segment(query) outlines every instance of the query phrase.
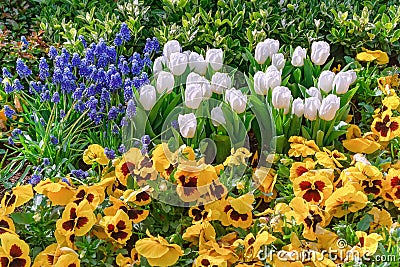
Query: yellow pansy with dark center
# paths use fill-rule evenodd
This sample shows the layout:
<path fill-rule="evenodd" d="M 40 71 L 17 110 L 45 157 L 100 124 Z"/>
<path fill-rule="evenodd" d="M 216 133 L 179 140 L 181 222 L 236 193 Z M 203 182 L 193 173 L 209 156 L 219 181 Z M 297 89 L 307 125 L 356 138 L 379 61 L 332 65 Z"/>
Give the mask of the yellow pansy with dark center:
<path fill-rule="evenodd" d="M 125 244 L 132 234 L 132 223 L 129 219 L 129 216 L 121 209 L 119 209 L 114 216 L 105 216 L 102 220 L 100 224 L 103 226 L 108 237 L 114 240 L 118 243 L 121 244 Z"/>
<path fill-rule="evenodd" d="M 11 233 L 5 233 L 0 236 L 1 243 L 0 252 L 0 266 L 9 267 L 13 266 L 18 267 L 23 267 L 30 266 L 31 262 L 29 255 L 29 246 L 22 240 L 16 235 Z"/>
<path fill-rule="evenodd" d="M 390 111 L 388 111 L 383 113 L 381 118 L 378 117 L 374 119 L 374 120 L 371 127 L 373 132 L 379 135 L 381 141 L 388 141 L 392 139 L 397 136 L 400 132 L 400 118 L 398 117 L 392 117 Z"/>
<path fill-rule="evenodd" d="M 17 186 L 13 188 L 11 192 L 6 192 L 1 201 L 0 213 L 7 215 L 13 213 L 16 207 L 18 207 L 24 204 L 33 198 L 33 193 L 32 186 L 30 185 L 23 185 L 21 186 Z"/>
<path fill-rule="evenodd" d="M 86 200 L 85 200 L 78 205 L 72 202 L 66 206 L 61 219 L 57 221 L 57 227 L 61 232 L 62 234 L 66 235 L 72 233 L 77 236 L 82 236 L 89 232 L 96 220 L 95 216 L 92 210 L 92 208 Z"/>

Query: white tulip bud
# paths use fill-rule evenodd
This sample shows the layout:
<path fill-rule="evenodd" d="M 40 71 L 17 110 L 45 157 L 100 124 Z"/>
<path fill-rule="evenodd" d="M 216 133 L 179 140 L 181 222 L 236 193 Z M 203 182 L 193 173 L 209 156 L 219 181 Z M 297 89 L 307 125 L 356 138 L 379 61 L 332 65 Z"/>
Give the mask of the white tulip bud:
<path fill-rule="evenodd" d="M 296 115 L 297 117 L 301 117 L 304 113 L 304 103 L 303 99 L 299 98 L 296 98 L 292 103 L 292 114 Z"/>
<path fill-rule="evenodd" d="M 242 113 L 246 110 L 247 100 L 247 95 L 244 95 L 241 91 L 234 88 L 227 90 L 225 94 L 225 101 L 230 104 L 231 108 L 237 113 Z"/>
<path fill-rule="evenodd" d="M 331 72 L 333 71 L 326 70 L 324 71 L 322 71 L 319 77 L 318 82 L 318 88 L 322 90 L 327 93 L 329 93 L 332 89 L 333 81 L 335 77 L 335 73 Z"/>
<path fill-rule="evenodd" d="M 190 108 L 193 109 L 198 109 L 198 108 L 200 104 L 203 100 L 203 92 L 202 87 L 200 83 L 192 83 L 186 85 L 185 96 L 185 105 Z"/>
<path fill-rule="evenodd" d="M 226 121 L 221 107 L 218 106 L 218 107 L 213 108 L 211 111 L 211 119 L 214 126 L 218 126 L 222 124 L 222 125 L 226 123 Z"/>
<path fill-rule="evenodd" d="M 170 40 L 172 41 L 168 41 L 164 46 L 163 51 L 163 56 L 165 56 L 169 61 L 170 59 L 171 54 L 176 53 L 180 53 L 182 50 L 180 43 L 176 40 Z"/>
<path fill-rule="evenodd" d="M 284 109 L 284 114 L 287 114 L 289 111 L 290 104 L 292 97 L 292 95 L 290 89 L 286 87 L 282 86 L 277 86 L 272 92 L 272 103 L 275 109 Z"/>
<path fill-rule="evenodd" d="M 304 60 L 306 57 L 306 49 L 299 46 L 297 46 L 294 51 L 292 57 L 291 64 L 294 66 L 299 67 L 304 65 Z"/>
<path fill-rule="evenodd" d="M 173 53 L 170 55 L 169 68 L 173 74 L 177 76 L 182 75 L 185 71 L 187 67 L 188 59 L 187 54 L 177 52 L 179 53 Z"/>
<path fill-rule="evenodd" d="M 318 113 L 319 108 L 321 105 L 321 101 L 316 97 L 310 97 L 305 99 L 304 110 L 304 117 L 312 121 L 316 120 Z"/>
<path fill-rule="evenodd" d="M 330 54 L 330 47 L 328 43 L 324 41 L 318 41 L 312 43 L 311 52 L 311 61 L 316 65 L 321 65 L 325 64 L 326 61 Z"/>
<path fill-rule="evenodd" d="M 193 138 L 196 132 L 197 125 L 197 121 L 195 115 L 196 114 L 191 113 L 189 114 L 181 115 L 180 113 L 178 117 L 178 122 L 181 135 L 185 138 Z"/>
<path fill-rule="evenodd" d="M 258 71 L 254 76 L 254 90 L 257 94 L 262 95 L 266 95 L 268 92 L 267 77 L 265 73 L 260 71 Z"/>
<path fill-rule="evenodd" d="M 164 71 L 161 71 L 158 75 L 156 83 L 157 92 L 159 93 L 163 93 L 165 90 L 167 94 L 171 93 L 174 87 L 174 76 L 172 73 Z"/>
<path fill-rule="evenodd" d="M 212 76 L 211 85 L 211 91 L 217 94 L 222 94 L 227 90 L 231 88 L 232 84 L 231 85 L 231 80 L 228 74 L 224 73 L 217 72 Z"/>
<path fill-rule="evenodd" d="M 272 65 L 276 67 L 279 70 L 283 69 L 285 65 L 285 59 L 283 54 L 281 53 L 276 53 L 278 54 L 273 54 L 272 57 Z"/>
<path fill-rule="evenodd" d="M 344 71 L 346 72 L 341 72 L 337 73 L 333 81 L 333 88 L 335 88 L 337 94 L 344 94 L 348 91 L 351 84 L 356 80 L 356 76 L 355 72 L 351 71 Z"/>
<path fill-rule="evenodd" d="M 223 62 L 223 53 L 222 49 L 209 49 L 206 53 L 206 62 L 208 62 L 211 66 L 213 70 L 218 71 L 222 68 Z"/>
<path fill-rule="evenodd" d="M 279 42 L 278 40 L 270 39 L 266 39 L 265 41 L 261 42 L 256 45 L 255 56 L 255 60 L 260 64 L 264 64 L 267 58 L 272 56 L 272 55 L 277 53 L 279 49 Z"/>
<path fill-rule="evenodd" d="M 273 89 L 276 87 L 281 85 L 281 72 L 274 66 L 272 65 L 268 67 L 265 74 L 266 74 L 266 78 L 267 86 L 269 89 Z"/>
<path fill-rule="evenodd" d="M 156 89 L 151 85 L 144 85 L 144 86 L 140 88 L 139 101 L 143 107 L 144 109 L 148 111 L 152 109 L 156 102 Z"/>
<path fill-rule="evenodd" d="M 191 70 L 201 75 L 205 75 L 207 68 L 207 63 L 202 55 L 199 54 L 195 52 L 191 52 L 189 56 L 189 66 Z"/>
<path fill-rule="evenodd" d="M 322 96 L 320 90 L 318 88 L 314 87 L 310 87 L 309 89 L 306 89 L 306 93 L 310 96 L 313 97 L 317 97 L 320 101 L 322 100 Z"/>
<path fill-rule="evenodd" d="M 319 117 L 324 120 L 326 121 L 330 121 L 334 119 L 337 111 L 339 110 L 340 106 L 340 98 L 335 95 L 331 94 L 322 100 L 322 101 L 321 105 L 319 109 Z"/>
<path fill-rule="evenodd" d="M 153 65 L 153 70 L 154 76 L 157 76 L 159 72 L 160 72 L 164 69 L 162 68 L 167 65 L 167 63 L 168 59 L 166 57 L 162 56 L 155 58 Z"/>

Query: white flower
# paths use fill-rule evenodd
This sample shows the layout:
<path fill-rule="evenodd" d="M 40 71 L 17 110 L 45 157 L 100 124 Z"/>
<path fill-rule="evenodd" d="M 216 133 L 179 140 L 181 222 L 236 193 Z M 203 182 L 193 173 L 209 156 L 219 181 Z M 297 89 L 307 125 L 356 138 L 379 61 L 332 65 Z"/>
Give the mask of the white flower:
<path fill-rule="evenodd" d="M 291 64 L 294 66 L 299 67 L 304 65 L 304 60 L 306 57 L 306 49 L 299 46 L 297 46 L 294 51 L 292 57 Z"/>
<path fill-rule="evenodd" d="M 163 93 L 165 90 L 167 94 L 171 93 L 174 87 L 174 76 L 172 73 L 164 71 L 161 71 L 158 75 L 156 83 L 157 92 L 159 93 Z"/>
<path fill-rule="evenodd" d="M 225 124 L 226 122 L 221 106 L 220 108 L 219 106 L 214 108 L 211 111 L 211 119 L 214 126 L 218 126 L 222 124 Z"/>
<path fill-rule="evenodd" d="M 331 72 L 333 71 L 326 70 L 324 71 L 322 71 L 319 77 L 318 82 L 318 88 L 322 90 L 327 93 L 329 93 L 332 89 L 333 81 L 335 77 L 335 73 Z"/>
<path fill-rule="evenodd" d="M 320 90 L 318 88 L 314 87 L 310 87 L 309 89 L 306 89 L 306 93 L 310 96 L 313 97 L 317 97 L 320 101 L 322 100 L 322 96 Z"/>
<path fill-rule="evenodd" d="M 196 114 L 191 113 L 183 115 L 179 114 L 178 118 L 178 122 L 181 135 L 185 138 L 193 138 L 196 132 L 197 125 L 197 121 L 195 115 Z"/>
<path fill-rule="evenodd" d="M 185 71 L 187 67 L 188 59 L 187 55 L 188 54 L 176 52 L 178 53 L 173 53 L 170 55 L 169 68 L 173 74 L 177 76 L 182 75 Z"/>
<path fill-rule="evenodd" d="M 199 54 L 195 52 L 191 52 L 189 56 L 189 66 L 191 70 L 201 75 L 205 75 L 207 68 L 207 63 L 202 55 Z"/>
<path fill-rule="evenodd" d="M 311 61 L 316 65 L 323 65 L 326 61 L 330 54 L 330 47 L 328 43 L 324 41 L 317 41 L 319 42 L 314 42 L 312 43 L 311 52 Z"/>
<path fill-rule="evenodd" d="M 206 53 L 206 62 L 208 62 L 211 66 L 213 70 L 218 71 L 222 68 L 223 62 L 223 53 L 222 49 L 209 49 Z"/>
<path fill-rule="evenodd" d="M 155 58 L 153 65 L 153 72 L 156 77 L 160 71 L 161 72 L 163 70 L 163 66 L 166 66 L 167 64 L 167 58 L 163 56 L 162 56 Z"/>
<path fill-rule="evenodd" d="M 292 114 L 296 115 L 297 117 L 301 117 L 304 113 L 304 103 L 303 99 L 299 98 L 296 98 L 292 103 Z"/>
<path fill-rule="evenodd" d="M 281 72 L 274 66 L 272 65 L 268 67 L 265 74 L 266 74 L 266 82 L 267 86 L 269 89 L 273 89 L 276 87 L 281 85 Z"/>
<path fill-rule="evenodd" d="M 227 90 L 225 94 L 225 101 L 230 104 L 231 108 L 237 113 L 243 113 L 246 109 L 247 99 L 247 95 L 244 95 L 241 91 L 234 88 L 230 88 L 232 89 Z"/>
<path fill-rule="evenodd" d="M 190 72 L 187 77 L 186 82 L 186 84 L 197 83 L 202 81 L 202 76 L 201 76 L 198 74 L 194 72 Z"/>
<path fill-rule="evenodd" d="M 151 85 L 144 85 L 144 86 L 140 88 L 140 90 L 139 101 L 145 110 L 151 110 L 154 105 L 156 102 L 156 89 Z"/>
<path fill-rule="evenodd" d="M 354 71 L 344 71 L 346 72 L 341 72 L 337 73 L 333 81 L 333 88 L 335 88 L 337 94 L 344 94 L 348 91 L 350 86 L 356 79 L 356 75 Z"/>
<path fill-rule="evenodd" d="M 267 81 L 267 77 L 265 73 L 261 71 L 258 71 L 254 76 L 254 90 L 257 94 L 262 95 L 266 95 L 268 91 Z"/>
<path fill-rule="evenodd" d="M 231 80 L 228 74 L 224 73 L 217 72 L 212 76 L 211 85 L 211 91 L 217 94 L 222 94 L 227 90 L 231 88 Z"/>
<path fill-rule="evenodd" d="M 277 86 L 272 92 L 272 103 L 275 109 L 284 109 L 284 114 L 287 114 L 289 111 L 290 104 L 292 97 L 292 95 L 290 89 L 286 87 L 282 86 Z"/>
<path fill-rule="evenodd" d="M 270 39 L 266 39 L 265 41 L 261 42 L 256 45 L 255 56 L 255 60 L 260 64 L 264 64 L 267 58 L 272 56 L 272 55 L 277 53 L 279 49 L 279 42 L 278 40 Z"/>
<path fill-rule="evenodd" d="M 322 100 L 322 101 L 321 105 L 319 109 L 319 117 L 325 121 L 329 121 L 333 120 L 336 114 L 340 107 L 340 98 L 335 95 L 331 94 Z"/>
<path fill-rule="evenodd" d="M 279 70 L 283 69 L 285 65 L 285 59 L 283 54 L 281 53 L 276 53 L 278 54 L 273 54 L 272 57 L 272 65 L 276 67 Z"/>
<path fill-rule="evenodd" d="M 186 85 L 185 96 L 185 105 L 190 108 L 193 109 L 197 109 L 202 101 L 203 101 L 203 94 L 202 87 L 200 83 L 192 83 Z"/>
<path fill-rule="evenodd" d="M 169 61 L 170 59 L 171 54 L 176 53 L 180 53 L 182 50 L 180 43 L 176 40 L 170 40 L 172 41 L 168 41 L 164 46 L 163 51 L 163 56 L 165 56 Z"/>
<path fill-rule="evenodd" d="M 316 120 L 319 108 L 321 105 L 321 101 L 316 97 L 310 97 L 305 99 L 304 110 L 304 117 L 310 120 Z"/>

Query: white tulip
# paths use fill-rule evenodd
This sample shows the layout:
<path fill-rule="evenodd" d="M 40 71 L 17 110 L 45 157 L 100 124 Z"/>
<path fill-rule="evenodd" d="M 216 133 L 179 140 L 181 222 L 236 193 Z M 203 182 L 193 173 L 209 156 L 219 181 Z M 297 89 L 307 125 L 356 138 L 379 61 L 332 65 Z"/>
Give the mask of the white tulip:
<path fill-rule="evenodd" d="M 208 99 L 212 96 L 211 85 L 209 81 L 206 78 L 202 77 L 200 78 L 202 78 L 200 82 L 203 96 L 203 99 Z"/>
<path fill-rule="evenodd" d="M 227 90 L 225 94 L 225 101 L 230 104 L 231 108 L 237 113 L 243 113 L 246 109 L 247 99 L 247 95 L 244 95 L 241 91 L 234 88 L 230 88 L 232 89 Z"/>
<path fill-rule="evenodd" d="M 333 88 L 337 89 L 336 90 L 336 94 L 344 94 L 348 91 L 351 84 L 356 80 L 356 76 L 355 72 L 351 71 L 344 71 L 346 72 L 341 72 L 337 73 L 333 81 Z"/>
<path fill-rule="evenodd" d="M 335 95 L 331 94 L 322 100 L 322 101 L 321 105 L 319 109 L 319 117 L 325 121 L 329 121 L 333 120 L 336 114 L 340 107 L 340 98 Z"/>
<path fill-rule="evenodd" d="M 281 53 L 276 53 L 278 54 L 273 54 L 272 57 L 272 65 L 276 67 L 279 70 L 283 69 L 285 65 L 285 59 L 283 54 Z"/>
<path fill-rule="evenodd" d="M 168 41 L 164 46 L 163 51 L 163 56 L 165 56 L 169 61 L 170 59 L 171 54 L 176 53 L 180 53 L 182 50 L 180 43 L 176 40 L 170 40 L 172 41 Z"/>
<path fill-rule="evenodd" d="M 310 96 L 313 97 L 317 97 L 320 101 L 322 100 L 322 96 L 320 90 L 318 88 L 314 87 L 310 87 L 309 89 L 306 89 L 306 93 Z"/>
<path fill-rule="evenodd" d="M 185 138 L 193 138 L 196 132 L 197 124 L 197 122 L 195 114 L 191 113 L 183 115 L 179 114 L 178 118 L 178 122 L 181 135 Z"/>
<path fill-rule="evenodd" d="M 167 58 L 164 56 L 160 56 L 155 59 L 153 65 L 153 70 L 154 76 L 157 76 L 163 69 L 163 67 L 167 65 Z"/>
<path fill-rule="evenodd" d="M 277 53 L 279 49 L 279 42 L 278 40 L 270 39 L 266 39 L 265 41 L 261 42 L 256 45 L 255 56 L 255 60 L 260 64 L 264 64 L 267 58 L 272 56 L 272 55 Z"/>
<path fill-rule="evenodd" d="M 304 60 L 306 57 L 306 49 L 299 46 L 297 46 L 294 51 L 292 57 L 291 64 L 294 66 L 299 67 L 304 65 Z"/>
<path fill-rule="evenodd" d="M 272 92 L 272 103 L 275 109 L 284 109 L 284 114 L 287 114 L 289 111 L 290 104 L 292 97 L 292 95 L 290 89 L 286 87 L 282 86 L 277 86 Z"/>
<path fill-rule="evenodd" d="M 182 75 L 185 71 L 187 67 L 188 61 L 188 56 L 186 55 L 188 54 L 176 52 L 178 53 L 173 53 L 170 55 L 169 68 L 173 74 L 177 76 Z"/>
<path fill-rule="evenodd" d="M 199 106 L 203 100 L 203 94 L 202 87 L 200 83 L 192 83 L 186 85 L 185 96 L 185 105 L 190 108 L 193 109 L 198 109 Z"/>
<path fill-rule="evenodd" d="M 158 94 L 159 93 L 163 93 L 165 90 L 167 94 L 171 93 L 174 87 L 174 76 L 172 73 L 164 71 L 161 71 L 158 75 L 156 82 L 156 86 Z"/>
<path fill-rule="evenodd" d="M 321 105 L 321 101 L 316 97 L 310 97 L 305 99 L 304 110 L 304 117 L 310 120 L 316 120 L 318 113 L 319 108 Z"/>
<path fill-rule="evenodd" d="M 266 78 L 267 86 L 269 89 L 273 89 L 276 87 L 281 85 L 281 72 L 274 66 L 272 65 L 268 67 L 265 74 L 266 74 Z"/>
<path fill-rule="evenodd" d="M 316 65 L 321 65 L 325 64 L 326 61 L 330 54 L 330 47 L 328 43 L 324 41 L 317 41 L 319 42 L 314 42 L 312 43 L 311 52 L 311 61 Z"/>
<path fill-rule="evenodd" d="M 332 89 L 333 81 L 335 77 L 335 73 L 331 72 L 333 71 L 326 70 L 324 71 L 322 71 L 319 77 L 318 82 L 318 88 L 322 90 L 327 93 L 329 93 Z"/>
<path fill-rule="evenodd" d="M 198 83 L 201 82 L 203 77 L 198 74 L 194 72 L 190 72 L 192 73 L 189 73 L 186 80 L 186 84 Z"/>
<path fill-rule="evenodd" d="M 226 121 L 221 107 L 217 106 L 219 107 L 214 107 L 211 111 L 211 119 L 214 126 L 218 126 L 222 124 L 226 124 Z"/>
<path fill-rule="evenodd" d="M 222 49 L 209 49 L 206 53 L 206 62 L 208 62 L 211 66 L 213 70 L 218 71 L 222 68 L 223 62 L 223 53 Z"/>
<path fill-rule="evenodd" d="M 195 52 L 191 52 L 189 56 L 189 66 L 191 70 L 201 75 L 205 75 L 207 68 L 207 63 L 202 55 L 199 54 Z"/>
<path fill-rule="evenodd" d="M 260 71 L 258 71 L 254 76 L 254 91 L 259 95 L 266 95 L 268 92 L 267 77 L 265 73 Z"/>
<path fill-rule="evenodd" d="M 148 111 L 152 109 L 156 102 L 156 89 L 151 85 L 144 85 L 144 86 L 140 88 L 139 102 L 140 102 L 144 109 Z"/>
<path fill-rule="evenodd" d="M 211 91 L 217 94 L 222 94 L 227 90 L 231 88 L 232 84 L 231 80 L 228 74 L 224 73 L 217 72 L 212 76 L 211 85 Z"/>
<path fill-rule="evenodd" d="M 303 99 L 299 98 L 296 98 L 292 103 L 292 114 L 296 115 L 297 117 L 301 117 L 304 113 L 304 103 Z"/>

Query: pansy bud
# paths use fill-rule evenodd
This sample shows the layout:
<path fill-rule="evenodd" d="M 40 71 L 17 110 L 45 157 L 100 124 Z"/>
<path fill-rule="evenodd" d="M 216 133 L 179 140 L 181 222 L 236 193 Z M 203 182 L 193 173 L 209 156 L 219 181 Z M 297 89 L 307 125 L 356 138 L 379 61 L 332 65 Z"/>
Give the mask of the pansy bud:
<path fill-rule="evenodd" d="M 178 122 L 181 135 L 185 138 L 193 138 L 196 132 L 197 125 L 197 121 L 195 115 L 196 114 L 191 113 L 189 114 L 181 115 L 180 113 L 178 117 Z"/>

